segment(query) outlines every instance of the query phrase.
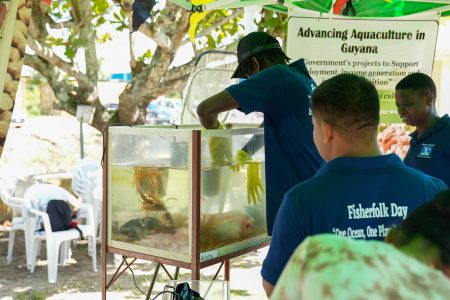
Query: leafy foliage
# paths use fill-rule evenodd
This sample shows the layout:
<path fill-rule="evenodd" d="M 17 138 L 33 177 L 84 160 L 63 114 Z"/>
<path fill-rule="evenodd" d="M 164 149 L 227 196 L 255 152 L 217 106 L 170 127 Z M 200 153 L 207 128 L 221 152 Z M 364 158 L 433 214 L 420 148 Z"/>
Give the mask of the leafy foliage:
<path fill-rule="evenodd" d="M 53 22 L 61 28 L 60 32 L 48 32 L 46 43 L 50 47 L 58 46 L 66 48 L 64 50 L 65 58 L 72 62 L 78 51 L 86 46 L 87 40 L 81 35 L 81 28 L 85 26 L 85 22 L 91 21 L 94 29 L 93 34 L 97 35 L 97 28 L 107 23 L 113 23 L 107 19 L 112 7 L 110 0 L 99 0 L 91 1 L 91 10 L 88 12 L 83 12 L 80 17 L 77 13 L 81 10 L 80 5 L 81 1 L 77 0 L 61 0 L 59 1 L 52 1 L 49 11 L 49 16 Z M 98 36 L 98 42 L 105 42 L 111 39 L 109 32 Z M 125 14 L 120 12 L 115 22 L 124 24 Z"/>
<path fill-rule="evenodd" d="M 266 9 L 263 9 L 261 13 L 261 21 L 257 23 L 258 30 L 262 31 L 266 31 L 274 36 L 282 39 L 285 45 L 286 38 L 288 18 L 287 14 L 283 14 Z"/>
<path fill-rule="evenodd" d="M 149 62 L 152 57 L 152 53 L 150 49 L 148 49 L 144 54 L 139 57 L 138 56 L 138 60 L 143 62 L 145 63 L 149 63 Z"/>
<path fill-rule="evenodd" d="M 226 38 L 233 39 L 237 39 L 239 30 L 244 28 L 239 23 L 242 19 L 243 14 L 241 9 L 237 17 L 232 18 L 232 19 L 217 26 L 217 23 L 221 23 L 221 20 L 229 18 L 237 10 L 227 9 L 229 10 L 224 9 L 209 12 L 205 18 L 205 19 L 200 22 L 197 28 L 197 34 L 201 37 L 197 39 L 195 47 L 200 51 L 212 49 L 222 48 L 225 46 L 224 41 Z M 202 38 L 201 32 L 209 32 Z M 213 31 L 209 29 L 214 28 Z"/>
<path fill-rule="evenodd" d="M 142 122 L 149 99 L 154 99 L 163 94 L 180 92 L 189 73 L 189 65 L 173 67 L 172 63 L 179 48 L 190 42 L 187 33 L 189 12 L 169 2 L 164 7 L 158 3 L 153 9 L 146 26 L 141 26 L 141 31 L 156 42 L 157 47 L 131 58 L 130 65 L 132 72 L 132 79 L 119 97 L 121 105 L 117 116 L 104 116 L 108 113 L 103 109 L 96 92 L 98 78 L 102 77 L 101 69 L 96 67 L 94 38 L 97 43 L 104 43 L 112 39 L 114 31 L 130 31 L 131 13 L 133 0 L 61 0 L 52 2 L 47 14 L 35 19 L 39 31 L 34 38 L 45 48 L 53 50 L 54 56 L 46 56 L 42 50 L 33 49 L 38 52 L 30 62 L 45 77 L 54 91 L 57 98 L 55 105 L 73 114 L 78 103 L 89 103 L 97 108 L 94 118 L 95 127 L 100 128 L 120 116 L 121 122 L 137 123 Z M 202 21 L 198 23 L 194 51 L 198 52 L 211 49 L 225 49 L 230 46 L 235 51 L 235 45 L 244 28 L 241 22 L 243 18 L 243 8 L 210 11 Z M 287 21 L 286 17 L 267 11 L 263 11 L 260 28 L 268 31 L 273 34 L 285 36 L 284 31 Z M 136 55 L 134 45 L 130 45 L 130 52 Z M 55 71 L 49 69 L 46 65 L 55 66 Z M 65 76 L 65 80 L 60 80 L 61 76 Z M 79 60 L 84 57 L 85 62 Z"/>

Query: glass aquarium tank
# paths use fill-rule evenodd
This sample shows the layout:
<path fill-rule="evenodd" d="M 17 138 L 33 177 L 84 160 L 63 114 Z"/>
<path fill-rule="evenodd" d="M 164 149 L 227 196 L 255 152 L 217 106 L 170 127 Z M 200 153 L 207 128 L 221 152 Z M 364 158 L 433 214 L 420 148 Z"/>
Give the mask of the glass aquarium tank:
<path fill-rule="evenodd" d="M 149 127 L 145 126 L 127 127 L 108 127 L 106 162 L 106 200 L 104 204 L 106 212 L 106 244 L 108 252 L 141 258 L 191 269 L 204 267 L 242 254 L 266 245 L 268 241 L 265 214 L 265 182 L 264 149 L 263 144 L 250 150 L 249 146 L 254 140 L 263 141 L 263 128 L 245 128 L 213 130 L 203 130 L 199 127 Z M 251 195 L 258 201 L 252 201 L 247 193 L 247 168 L 259 174 L 261 180 L 260 193 Z M 246 160 L 235 161 L 236 153 L 245 146 L 250 155 Z"/>

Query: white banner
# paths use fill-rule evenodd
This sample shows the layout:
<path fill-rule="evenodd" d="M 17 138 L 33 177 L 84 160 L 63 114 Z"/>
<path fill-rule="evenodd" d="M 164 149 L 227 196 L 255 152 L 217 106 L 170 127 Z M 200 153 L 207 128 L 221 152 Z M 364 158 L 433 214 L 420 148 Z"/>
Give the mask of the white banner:
<path fill-rule="evenodd" d="M 381 123 L 388 123 L 401 122 L 396 110 L 394 94 L 397 82 L 407 75 L 414 72 L 421 72 L 431 75 L 439 24 L 437 20 L 417 20 L 413 19 L 391 20 L 373 19 L 369 20 L 359 19 L 334 19 L 299 17 L 290 17 L 288 24 L 287 49 L 287 55 L 294 60 L 304 58 L 309 72 L 319 85 L 323 80 L 339 74 L 349 72 L 366 77 L 375 84 L 380 94 L 381 108 Z"/>

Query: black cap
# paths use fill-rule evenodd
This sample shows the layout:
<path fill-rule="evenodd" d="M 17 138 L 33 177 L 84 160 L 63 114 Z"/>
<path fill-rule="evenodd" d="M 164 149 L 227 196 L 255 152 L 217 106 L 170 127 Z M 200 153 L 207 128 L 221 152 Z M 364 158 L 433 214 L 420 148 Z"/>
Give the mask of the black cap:
<path fill-rule="evenodd" d="M 265 32 L 252 32 L 240 40 L 237 47 L 238 66 L 233 74 L 231 78 L 243 78 L 242 70 L 240 70 L 242 62 L 248 58 L 260 52 L 271 49 L 281 49 L 279 42 L 272 36 Z"/>

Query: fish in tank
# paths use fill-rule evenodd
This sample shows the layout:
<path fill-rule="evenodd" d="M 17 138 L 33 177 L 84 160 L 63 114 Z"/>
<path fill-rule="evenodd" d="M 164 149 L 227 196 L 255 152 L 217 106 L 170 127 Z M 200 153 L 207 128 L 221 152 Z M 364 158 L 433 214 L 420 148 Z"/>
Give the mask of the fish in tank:
<path fill-rule="evenodd" d="M 111 202 L 112 226 L 112 239 L 118 241 L 175 252 L 189 253 L 190 238 L 189 225 L 191 193 L 190 184 L 190 170 L 186 168 L 181 168 L 150 166 L 131 164 L 117 164 L 112 166 Z M 220 179 L 215 182 L 220 185 L 215 193 L 207 192 L 202 188 L 200 223 L 200 252 L 216 249 L 262 235 L 266 235 L 264 212 L 261 205 L 247 205 L 245 178 L 245 167 L 239 173 L 231 171 L 229 166 L 217 167 L 211 173 L 211 167 L 202 170 L 202 185 L 211 184 L 215 181 L 211 180 L 213 174 L 221 174 Z"/>

